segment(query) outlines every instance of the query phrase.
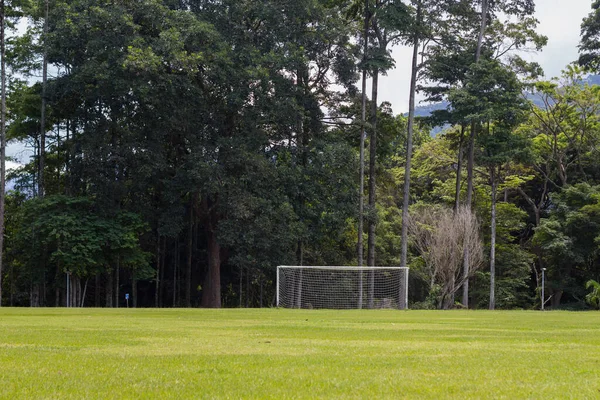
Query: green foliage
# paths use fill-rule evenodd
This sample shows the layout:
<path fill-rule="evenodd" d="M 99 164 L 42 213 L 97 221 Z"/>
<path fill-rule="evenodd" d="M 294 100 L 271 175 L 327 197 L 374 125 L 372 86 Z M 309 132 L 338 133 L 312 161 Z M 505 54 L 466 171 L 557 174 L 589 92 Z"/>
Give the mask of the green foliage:
<path fill-rule="evenodd" d="M 600 283 L 594 280 L 589 280 L 586 284 L 586 289 L 592 289 L 592 291 L 586 295 L 586 301 L 593 307 L 597 309 L 600 309 Z"/>
<path fill-rule="evenodd" d="M 578 62 L 581 66 L 597 71 L 600 67 L 600 54 L 598 53 L 600 38 L 600 1 L 594 0 L 591 5 L 592 11 L 583 21 L 581 28 L 581 33 L 582 35 L 579 50 L 580 56 Z"/>
<path fill-rule="evenodd" d="M 89 198 L 73 198 L 62 196 L 50 196 L 45 198 L 26 201 L 22 206 L 14 231 L 15 249 L 24 249 L 14 255 L 24 265 L 34 268 L 40 265 L 51 266 L 60 271 L 72 273 L 80 277 L 87 277 L 112 266 L 119 260 L 126 267 L 145 272 L 141 275 L 147 278 L 148 254 L 140 250 L 139 237 L 145 230 L 145 225 L 136 214 L 121 212 L 114 215 L 103 215 L 98 213 L 96 205 Z"/>
<path fill-rule="evenodd" d="M 533 237 L 533 243 L 542 249 L 544 259 L 549 267 L 548 276 L 555 289 L 565 291 L 577 298 L 584 297 L 581 289 L 589 276 L 595 276 L 598 272 L 598 267 L 600 224 L 599 204 L 600 198 L 600 187 L 590 185 L 586 183 L 582 183 L 563 188 L 562 192 L 551 195 L 553 208 L 537 229 Z"/>

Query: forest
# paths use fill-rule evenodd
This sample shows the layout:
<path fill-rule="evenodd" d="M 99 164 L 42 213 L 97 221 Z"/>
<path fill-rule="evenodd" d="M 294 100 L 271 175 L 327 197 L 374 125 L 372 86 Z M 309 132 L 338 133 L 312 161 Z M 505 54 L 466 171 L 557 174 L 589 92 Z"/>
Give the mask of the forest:
<path fill-rule="evenodd" d="M 124 307 L 126 292 L 132 307 L 272 307 L 277 265 L 410 266 L 409 308 L 535 309 L 541 307 L 541 277 L 544 272 L 547 308 L 596 309 L 600 304 L 600 90 L 593 75 L 600 71 L 600 1 L 594 0 L 581 28 L 580 58 L 565 66 L 562 77 L 546 78 L 540 65 L 524 55 L 543 50 L 548 38 L 538 33 L 533 0 L 0 0 L 0 54 L 2 78 L 0 217 L 0 306 Z M 381 77 L 396 66 L 391 50 L 398 45 L 412 48 L 410 100 L 408 113 L 395 115 L 388 100 L 378 95 Z M 6 170 L 6 144 L 32 147 L 34 155 L 18 168 Z"/>

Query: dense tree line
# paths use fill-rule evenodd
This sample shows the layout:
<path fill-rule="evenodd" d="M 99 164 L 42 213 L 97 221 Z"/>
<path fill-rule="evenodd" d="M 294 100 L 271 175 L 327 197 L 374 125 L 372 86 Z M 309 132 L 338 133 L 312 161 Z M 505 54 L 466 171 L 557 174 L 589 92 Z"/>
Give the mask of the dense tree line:
<path fill-rule="evenodd" d="M 3 256 L 0 260 L 0 304 L 14 306 L 124 306 L 124 294 L 129 292 L 134 307 L 264 307 L 273 305 L 276 265 L 364 265 L 395 265 L 411 267 L 410 299 L 411 307 L 532 308 L 540 305 L 540 271 L 546 269 L 551 306 L 586 307 L 587 281 L 600 281 L 600 173 L 598 160 L 600 89 L 585 82 L 587 74 L 597 68 L 600 18 L 598 1 L 583 25 L 580 66 L 569 66 L 560 81 L 544 81 L 540 66 L 520 58 L 521 50 L 540 50 L 548 39 L 536 33 L 534 0 L 263 0 L 149 0 L 126 2 L 78 0 L 2 0 L 2 71 L 7 73 L 6 107 L 2 107 L 2 134 L 35 150 L 31 161 L 9 175 L 13 188 L 0 201 L 0 214 L 5 208 Z M 408 115 L 395 115 L 378 94 L 378 78 L 394 67 L 393 45 L 412 45 L 410 104 Z M 430 102 L 446 101 L 449 107 L 426 118 L 415 118 L 417 91 Z M 431 138 L 430 130 L 444 125 L 443 132 Z"/>

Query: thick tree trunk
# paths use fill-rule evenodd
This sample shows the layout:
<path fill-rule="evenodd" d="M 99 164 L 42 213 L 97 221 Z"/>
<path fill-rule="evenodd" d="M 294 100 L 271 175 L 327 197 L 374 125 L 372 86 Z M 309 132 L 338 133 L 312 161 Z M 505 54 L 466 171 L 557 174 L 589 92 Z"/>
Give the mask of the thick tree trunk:
<path fill-rule="evenodd" d="M 370 138 L 369 163 L 369 208 L 370 214 L 368 232 L 368 249 L 367 266 L 375 266 L 375 251 L 376 209 L 376 161 L 377 139 L 377 114 L 378 108 L 377 104 L 378 90 L 378 82 L 379 72 L 376 68 L 373 72 L 372 89 L 372 98 L 371 119 L 372 123 Z M 374 308 L 374 273 L 370 271 L 369 278 L 369 308 Z"/>
<path fill-rule="evenodd" d="M 407 267 L 408 234 L 409 214 L 411 164 L 413 145 L 413 137 L 415 113 L 415 100 L 417 79 L 418 67 L 419 39 L 415 36 L 413 46 L 413 53 L 411 71 L 411 79 L 409 101 L 409 110 L 407 136 L 405 172 L 403 194 L 402 226 L 401 227 L 401 254 L 400 267 Z M 419 2 L 417 6 L 417 23 L 420 24 L 421 12 L 421 3 Z"/>
<path fill-rule="evenodd" d="M 5 218 L 5 174 L 6 164 L 5 160 L 6 142 L 6 73 L 5 50 L 5 0 L 1 0 L 0 3 L 0 76 L 0 308 L 2 305 L 2 291 L 3 261 Z"/>
<path fill-rule="evenodd" d="M 495 258 L 496 236 L 496 194 L 497 188 L 496 184 L 495 167 L 492 167 L 490 172 L 491 184 L 492 188 L 491 203 L 491 230 L 490 253 L 490 296 L 489 309 L 494 311 L 495 307 Z"/>
<path fill-rule="evenodd" d="M 550 301 L 552 308 L 558 308 L 560 305 L 561 299 L 564 292 L 562 290 L 558 290 L 554 292 L 553 291 L 552 296 L 551 301 Z"/>
<path fill-rule="evenodd" d="M 481 21 L 477 47 L 476 50 L 475 62 L 478 63 L 480 59 L 483 41 L 483 40 L 487 26 L 487 17 L 489 2 L 489 0 L 482 0 Z"/>
<path fill-rule="evenodd" d="M 201 303 L 202 307 L 211 308 L 221 308 L 221 293 L 220 270 L 221 265 L 220 250 L 221 250 L 220 245 L 217 240 L 216 229 L 216 220 L 217 222 L 216 210 L 209 210 L 208 213 L 206 234 L 207 232 L 208 262 L 208 269 L 203 288 Z"/>

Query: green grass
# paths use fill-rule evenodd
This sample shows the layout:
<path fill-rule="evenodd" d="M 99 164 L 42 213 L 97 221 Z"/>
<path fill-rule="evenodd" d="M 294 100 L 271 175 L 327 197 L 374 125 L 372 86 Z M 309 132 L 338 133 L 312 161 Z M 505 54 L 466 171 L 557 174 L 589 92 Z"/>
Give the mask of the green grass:
<path fill-rule="evenodd" d="M 600 313 L 450 311 L 308 311 L 268 309 L 258 310 L 4 309 L 0 310 L 0 398 L 125 398 L 448 398 L 600 398 Z"/>

